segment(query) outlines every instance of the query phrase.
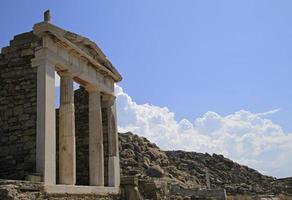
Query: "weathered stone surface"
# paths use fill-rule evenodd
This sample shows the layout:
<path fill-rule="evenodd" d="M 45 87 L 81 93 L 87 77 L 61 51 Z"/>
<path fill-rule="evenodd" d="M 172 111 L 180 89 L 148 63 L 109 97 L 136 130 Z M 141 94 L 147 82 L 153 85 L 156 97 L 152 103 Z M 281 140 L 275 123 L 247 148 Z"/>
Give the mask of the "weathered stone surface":
<path fill-rule="evenodd" d="M 35 169 L 36 119 L 37 73 L 36 68 L 31 67 L 31 59 L 33 58 L 35 49 L 40 42 L 39 38 L 34 36 L 32 32 L 22 34 L 18 35 L 10 42 L 10 46 L 3 48 L 0 57 L 0 153 L 0 159 L 1 163 L 0 168 L 0 178 L 15 179 L 24 179 L 27 174 L 34 173 Z"/>
<path fill-rule="evenodd" d="M 122 177 L 121 181 L 122 195 L 124 197 L 128 200 L 143 200 L 143 198 L 140 193 L 138 187 L 138 178 L 133 176 L 124 176 L 126 177 Z"/>
<path fill-rule="evenodd" d="M 289 185 L 291 180 L 290 179 L 278 180 L 272 177 L 265 176 L 254 170 L 245 166 L 240 165 L 220 155 L 213 154 L 212 155 L 193 152 L 175 151 L 162 151 L 157 146 L 146 139 L 128 132 L 119 134 L 121 163 L 122 175 L 127 176 L 133 175 L 144 181 L 151 180 L 159 180 L 168 183 L 168 188 L 176 187 L 177 185 L 182 188 L 196 189 L 206 188 L 206 175 L 205 170 L 207 167 L 210 175 L 211 189 L 224 188 L 228 194 L 252 194 L 273 193 L 275 194 L 292 192 Z M 152 177 L 147 174 L 147 170 L 154 166 L 159 166 L 164 172 L 164 177 Z M 140 191 L 143 196 L 145 194 Z"/>
<path fill-rule="evenodd" d="M 111 195 L 103 196 L 92 194 L 65 194 L 67 193 L 61 194 L 49 194 L 45 192 L 44 191 L 44 185 L 41 183 L 32 182 L 28 181 L 16 181 L 4 180 L 0 180 L 0 199 L 7 200 L 97 200 L 95 199 L 102 200 L 118 200 L 120 199 L 119 195 Z"/>
<path fill-rule="evenodd" d="M 63 73 L 60 73 L 61 84 L 60 87 L 60 97 L 59 120 L 59 181 L 61 184 L 74 185 L 76 182 L 76 159 L 75 136 L 75 126 L 74 97 L 73 82 L 72 75 L 67 72 Z"/>
<path fill-rule="evenodd" d="M 210 199 L 225 200 L 227 197 L 225 189 L 208 189 L 198 190 L 186 188 L 181 188 L 183 187 L 175 186 L 177 187 L 173 187 L 169 188 L 171 189 L 170 193 L 171 193 L 173 197 L 187 197 L 190 199 Z"/>
<path fill-rule="evenodd" d="M 146 171 L 146 175 L 148 175 L 150 177 L 163 177 L 164 173 L 164 171 L 160 166 L 157 165 L 149 167 Z"/>

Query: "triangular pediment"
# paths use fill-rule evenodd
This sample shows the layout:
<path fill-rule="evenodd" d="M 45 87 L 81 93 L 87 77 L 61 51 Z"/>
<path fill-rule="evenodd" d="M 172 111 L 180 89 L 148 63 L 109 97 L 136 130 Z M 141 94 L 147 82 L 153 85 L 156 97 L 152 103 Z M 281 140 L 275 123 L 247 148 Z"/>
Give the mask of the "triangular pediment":
<path fill-rule="evenodd" d="M 117 70 L 112 64 L 106 57 L 105 55 L 98 46 L 94 42 L 87 38 L 72 32 L 68 31 L 67 31 L 52 24 L 44 22 L 37 24 L 34 27 L 34 33 L 39 34 L 49 33 L 53 35 L 54 35 L 60 39 L 62 38 L 66 41 L 75 45 L 73 46 L 78 49 L 79 53 L 81 51 L 92 59 L 94 60 L 107 70 L 108 70 L 115 76 L 114 80 L 117 82 L 122 80 L 122 78 L 120 74 Z"/>
<path fill-rule="evenodd" d="M 109 69 L 110 71 L 114 73 L 118 73 L 114 66 L 112 64 L 106 57 L 105 55 L 97 45 L 96 43 L 85 37 L 79 35 L 75 33 L 69 31 L 68 30 L 64 36 L 64 37 L 77 46 L 93 58 L 102 65 Z"/>

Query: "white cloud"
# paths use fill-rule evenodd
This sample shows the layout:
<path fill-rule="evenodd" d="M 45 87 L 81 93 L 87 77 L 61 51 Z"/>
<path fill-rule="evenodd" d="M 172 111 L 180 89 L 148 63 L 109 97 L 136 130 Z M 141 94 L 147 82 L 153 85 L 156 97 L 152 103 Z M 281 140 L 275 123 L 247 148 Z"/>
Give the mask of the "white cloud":
<path fill-rule="evenodd" d="M 285 133 L 280 126 L 265 117 L 280 111 L 277 109 L 262 113 L 253 113 L 245 110 L 241 110 L 226 116 L 222 116 L 217 113 L 210 111 L 206 112 L 202 117 L 195 119 L 193 123 L 187 119 L 183 119 L 180 121 L 175 121 L 175 114 L 166 107 L 161 107 L 148 104 L 142 104 L 140 105 L 133 101 L 131 97 L 123 91 L 121 87 L 117 86 L 116 90 L 118 109 L 118 113 L 119 131 L 123 132 L 128 131 L 144 136 L 154 142 L 163 149 L 168 150 L 182 149 L 182 150 L 222 154 L 242 164 L 247 165 L 267 174 L 280 177 L 288 176 L 292 176 L 292 134 Z"/>
<path fill-rule="evenodd" d="M 280 109 L 275 109 L 273 110 L 261 113 L 257 113 L 257 116 L 265 116 L 274 114 L 280 111 Z"/>

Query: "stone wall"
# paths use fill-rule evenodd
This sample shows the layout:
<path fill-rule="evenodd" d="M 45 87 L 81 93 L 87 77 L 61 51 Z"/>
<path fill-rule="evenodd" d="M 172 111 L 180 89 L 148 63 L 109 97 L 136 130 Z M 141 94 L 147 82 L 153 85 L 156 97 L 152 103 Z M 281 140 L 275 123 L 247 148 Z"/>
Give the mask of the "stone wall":
<path fill-rule="evenodd" d="M 2 48 L 2 51 L 0 55 L 0 163 L 0 178 L 7 179 L 24 179 L 26 175 L 35 172 L 36 127 L 37 81 L 37 68 L 33 68 L 31 65 L 31 60 L 34 56 L 34 52 L 37 47 L 41 45 L 41 40 L 35 36 L 31 32 L 15 35 L 14 40 L 11 40 L 9 46 Z"/>
<path fill-rule="evenodd" d="M 103 138 L 104 156 L 104 178 L 105 184 L 107 187 L 108 183 L 108 167 L 109 153 L 108 136 L 108 122 L 107 113 L 107 109 L 103 107 L 103 102 L 102 105 L 102 115 L 103 133 Z"/>
<path fill-rule="evenodd" d="M 88 110 L 88 95 L 87 91 L 83 88 L 81 86 L 81 88 L 77 90 L 74 92 L 75 114 L 75 118 L 76 150 L 76 168 L 77 184 L 82 185 L 89 185 L 89 137 L 88 139 L 89 133 L 89 128 L 88 121 L 89 123 Z"/>

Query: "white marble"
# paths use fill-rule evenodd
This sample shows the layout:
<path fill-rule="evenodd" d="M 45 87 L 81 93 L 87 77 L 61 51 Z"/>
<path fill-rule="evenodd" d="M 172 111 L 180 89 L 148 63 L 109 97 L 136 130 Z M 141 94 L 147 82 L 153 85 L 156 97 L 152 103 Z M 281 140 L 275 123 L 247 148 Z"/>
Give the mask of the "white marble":
<path fill-rule="evenodd" d="M 103 138 L 102 116 L 101 107 L 101 99 L 100 92 L 96 87 L 92 86 L 88 87 L 87 86 L 87 90 L 89 95 L 89 177 L 90 185 L 103 186 L 104 184 L 104 161 Z"/>
<path fill-rule="evenodd" d="M 60 97 L 59 120 L 59 181 L 61 184 L 74 185 L 76 182 L 76 160 L 75 137 L 75 123 L 74 102 L 73 79 L 72 75 L 68 72 L 59 72 L 60 78 Z"/>
<path fill-rule="evenodd" d="M 45 59 L 36 59 L 32 61 L 32 66 L 37 68 L 37 125 L 36 158 L 36 172 L 42 175 L 42 180 L 45 184 L 50 185 L 56 184 L 56 144 L 55 121 L 55 70 L 54 65 Z"/>

